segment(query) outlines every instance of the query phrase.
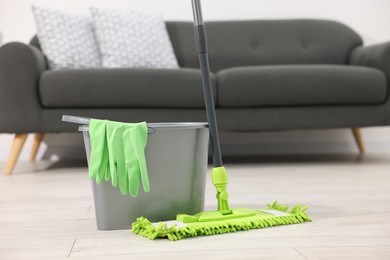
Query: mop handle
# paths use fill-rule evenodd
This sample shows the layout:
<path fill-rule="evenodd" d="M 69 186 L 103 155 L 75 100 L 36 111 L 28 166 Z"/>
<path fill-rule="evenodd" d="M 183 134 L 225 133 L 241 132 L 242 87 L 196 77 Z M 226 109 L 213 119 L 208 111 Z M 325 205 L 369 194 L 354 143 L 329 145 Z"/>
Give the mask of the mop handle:
<path fill-rule="evenodd" d="M 203 89 L 205 102 L 210 134 L 211 144 L 213 155 L 213 163 L 214 167 L 219 167 L 223 166 L 219 140 L 217 123 L 213 97 L 212 86 L 210 76 L 210 72 L 207 49 L 207 39 L 206 32 L 203 20 L 200 0 L 192 0 L 192 5 L 194 21 L 194 27 L 195 41 L 199 59 L 203 85 Z"/>

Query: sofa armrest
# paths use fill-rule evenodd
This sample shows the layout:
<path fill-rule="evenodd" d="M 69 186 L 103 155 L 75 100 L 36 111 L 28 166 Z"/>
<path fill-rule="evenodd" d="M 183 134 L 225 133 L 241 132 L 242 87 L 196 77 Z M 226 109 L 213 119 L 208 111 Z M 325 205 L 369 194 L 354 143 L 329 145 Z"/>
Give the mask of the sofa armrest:
<path fill-rule="evenodd" d="M 360 46 L 354 49 L 351 54 L 349 62 L 350 65 L 354 65 L 371 67 L 376 68 L 384 72 L 390 83 L 390 42 L 368 46 Z"/>
<path fill-rule="evenodd" d="M 32 46 L 17 42 L 14 42 L 3 45 L 0 49 L 0 133 L 17 133 L 40 132 L 40 118 L 42 107 L 40 103 L 38 89 L 39 79 L 42 72 L 46 70 L 47 66 L 44 56 L 40 50 Z"/>

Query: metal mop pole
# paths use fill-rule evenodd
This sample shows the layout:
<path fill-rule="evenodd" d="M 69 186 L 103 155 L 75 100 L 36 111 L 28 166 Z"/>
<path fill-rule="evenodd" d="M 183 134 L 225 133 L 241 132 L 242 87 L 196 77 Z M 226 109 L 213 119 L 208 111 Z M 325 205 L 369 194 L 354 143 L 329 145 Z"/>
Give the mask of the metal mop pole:
<path fill-rule="evenodd" d="M 194 29 L 196 46 L 199 58 L 203 84 L 203 88 L 206 107 L 207 116 L 209 125 L 210 136 L 213 154 L 213 163 L 214 167 L 220 167 L 223 165 L 220 147 L 216 117 L 210 75 L 210 71 L 208 58 L 207 37 L 202 15 L 201 5 L 200 0 L 192 0 L 192 5 L 194 20 Z"/>

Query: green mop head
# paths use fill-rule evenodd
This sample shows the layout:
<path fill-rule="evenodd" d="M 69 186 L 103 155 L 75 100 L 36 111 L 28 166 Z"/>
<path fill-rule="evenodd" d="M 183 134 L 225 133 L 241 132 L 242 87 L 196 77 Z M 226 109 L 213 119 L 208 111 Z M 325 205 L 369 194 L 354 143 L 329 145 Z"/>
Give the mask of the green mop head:
<path fill-rule="evenodd" d="M 307 206 L 301 209 L 301 205 L 297 205 L 289 211 L 287 206 L 279 205 L 276 200 L 272 205 L 268 204 L 266 208 L 262 208 L 254 210 L 245 208 L 229 209 L 228 204 L 228 195 L 226 191 L 227 179 L 226 171 L 224 167 L 213 168 L 212 177 L 213 183 L 217 189 L 218 207 L 217 211 L 202 212 L 195 215 L 189 215 L 181 214 L 177 215 L 176 221 L 169 221 L 156 223 L 152 223 L 147 219 L 143 217 L 138 218 L 132 225 L 132 232 L 150 239 L 167 238 L 172 241 L 178 240 L 189 237 L 208 235 L 220 234 L 246 230 L 263 228 L 281 225 L 297 224 L 312 220 L 306 214 Z"/>
<path fill-rule="evenodd" d="M 282 206 L 276 202 L 266 208 L 256 210 L 252 210 L 244 208 L 240 209 L 233 209 L 232 218 L 222 218 L 219 220 L 213 220 L 202 222 L 200 221 L 188 223 L 184 223 L 180 221 L 170 221 L 154 224 L 145 218 L 141 217 L 136 220 L 132 225 L 132 232 L 152 240 L 159 238 L 167 238 L 172 241 L 180 240 L 184 238 L 208 235 L 212 235 L 263 228 L 281 225 L 298 224 L 307 221 L 311 221 L 305 212 L 308 207 L 301 209 L 301 205 L 297 205 L 289 211 L 287 206 Z M 218 215 L 218 211 L 204 212 L 189 217 L 196 217 L 199 215 L 209 215 L 211 220 L 213 215 Z M 239 216 L 236 218 L 233 216 Z"/>

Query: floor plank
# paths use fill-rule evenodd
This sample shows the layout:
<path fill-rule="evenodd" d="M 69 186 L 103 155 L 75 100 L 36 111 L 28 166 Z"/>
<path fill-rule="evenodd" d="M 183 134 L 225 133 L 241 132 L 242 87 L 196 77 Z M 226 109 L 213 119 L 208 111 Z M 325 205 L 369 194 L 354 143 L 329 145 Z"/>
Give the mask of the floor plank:
<path fill-rule="evenodd" d="M 312 260 L 348 260 L 346 259 L 363 260 L 371 259 L 380 260 L 388 260 L 390 257 L 390 246 L 362 246 L 360 247 L 329 247 L 301 248 L 297 248 L 297 250 L 305 259 Z"/>
<path fill-rule="evenodd" d="M 104 259 L 116 260 L 123 259 L 168 259 L 172 258 L 173 255 L 175 259 L 230 259 L 234 260 L 238 259 L 259 260 L 257 259 L 274 260 L 280 259 L 299 260 L 305 260 L 305 258 L 292 248 L 284 248 L 282 249 L 278 248 L 276 249 L 248 249 L 228 250 L 198 251 L 200 250 L 195 251 L 160 253 L 132 253 L 120 255 L 98 256 L 89 257 L 89 259 L 103 260 Z M 88 257 L 83 256 L 81 257 L 72 257 L 72 259 L 88 259 Z"/>

